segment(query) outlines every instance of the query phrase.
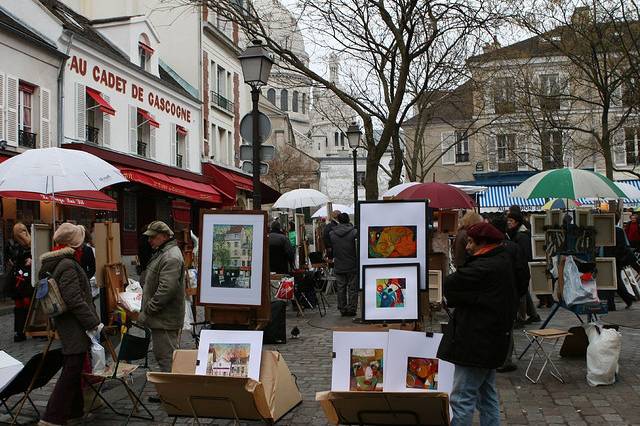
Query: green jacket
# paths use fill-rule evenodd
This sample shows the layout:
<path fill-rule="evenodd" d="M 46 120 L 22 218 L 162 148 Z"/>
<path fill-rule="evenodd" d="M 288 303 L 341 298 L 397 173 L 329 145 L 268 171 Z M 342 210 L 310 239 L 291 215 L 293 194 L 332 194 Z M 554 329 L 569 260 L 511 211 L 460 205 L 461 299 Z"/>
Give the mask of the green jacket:
<path fill-rule="evenodd" d="M 180 330 L 183 326 L 185 311 L 184 260 L 176 241 L 172 239 L 168 241 L 157 250 L 152 256 L 145 271 L 143 283 L 143 292 L 142 309 L 138 321 L 150 329 Z"/>

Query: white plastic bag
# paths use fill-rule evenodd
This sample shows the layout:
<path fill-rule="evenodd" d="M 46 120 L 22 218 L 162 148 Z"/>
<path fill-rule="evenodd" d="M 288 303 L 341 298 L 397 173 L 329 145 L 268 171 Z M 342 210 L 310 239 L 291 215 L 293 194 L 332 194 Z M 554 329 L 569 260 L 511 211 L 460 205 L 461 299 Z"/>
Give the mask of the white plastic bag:
<path fill-rule="evenodd" d="M 191 308 L 191 303 L 187 300 L 185 300 L 185 314 L 183 324 L 183 330 L 192 330 L 192 324 L 194 321 L 193 314 Z"/>
<path fill-rule="evenodd" d="M 140 312 L 142 303 L 142 293 L 139 293 L 126 291 L 118 294 L 118 304 L 128 311 L 131 312 Z"/>
<path fill-rule="evenodd" d="M 598 301 L 597 292 L 594 294 L 592 286 L 588 284 L 584 286 L 581 278 L 581 274 L 578 269 L 572 256 L 567 256 L 564 268 L 563 277 L 564 277 L 563 298 L 565 304 L 569 307 L 574 305 Z"/>
<path fill-rule="evenodd" d="M 589 340 L 589 344 L 587 348 L 587 381 L 590 386 L 607 385 L 615 383 L 619 365 L 618 364 L 622 341 L 620 333 L 614 329 L 604 329 L 594 324 L 590 324 L 585 327 L 586 334 Z"/>
<path fill-rule="evenodd" d="M 96 329 L 85 331 L 91 341 L 91 347 L 90 352 L 92 367 L 92 373 L 97 374 L 101 373 L 105 370 L 106 366 L 106 359 L 104 347 L 99 342 L 100 338 L 100 334 L 103 327 L 104 327 L 101 322 Z"/>
<path fill-rule="evenodd" d="M 125 289 L 126 292 L 139 293 L 143 293 L 143 291 L 138 281 L 132 280 L 134 279 L 129 278 L 128 281 L 129 283 Z"/>

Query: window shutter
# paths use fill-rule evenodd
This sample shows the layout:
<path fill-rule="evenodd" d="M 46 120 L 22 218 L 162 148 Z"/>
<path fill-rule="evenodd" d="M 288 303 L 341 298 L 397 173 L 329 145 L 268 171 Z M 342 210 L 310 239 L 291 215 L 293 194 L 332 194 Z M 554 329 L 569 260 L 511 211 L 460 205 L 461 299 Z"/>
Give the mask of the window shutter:
<path fill-rule="evenodd" d="M 5 77 L 3 73 L 0 73 L 0 140 L 5 140 Z"/>
<path fill-rule="evenodd" d="M 9 145 L 18 146 L 18 106 L 19 82 L 17 78 L 13 76 L 7 75 L 6 84 L 6 101 L 5 105 L 6 109 L 6 139 Z"/>
<path fill-rule="evenodd" d="M 528 146 L 526 137 L 523 135 L 516 135 L 516 156 L 518 164 L 518 170 L 528 170 Z"/>
<path fill-rule="evenodd" d="M 542 165 L 542 142 L 539 137 L 535 137 L 531 144 L 528 147 L 528 152 L 530 164 L 537 170 L 542 170 L 543 166 Z"/>
<path fill-rule="evenodd" d="M 76 138 L 80 140 L 86 140 L 86 90 L 85 86 L 76 82 Z"/>
<path fill-rule="evenodd" d="M 618 107 L 622 106 L 623 104 L 622 100 L 623 90 L 623 83 L 620 83 L 613 91 L 612 89 L 611 98 L 611 106 Z"/>
<path fill-rule="evenodd" d="M 47 148 L 51 146 L 50 109 L 51 96 L 50 91 L 44 88 L 40 88 L 40 148 Z"/>
<path fill-rule="evenodd" d="M 496 136 L 489 136 L 487 143 L 487 153 L 488 167 L 488 171 L 493 171 L 497 170 L 497 140 Z"/>
<path fill-rule="evenodd" d="M 152 126 L 149 126 L 149 154 L 150 158 L 155 159 L 156 157 L 156 128 Z"/>
<path fill-rule="evenodd" d="M 442 164 L 455 164 L 455 145 L 455 132 L 442 132 L 441 135 L 441 150 L 443 154 L 441 160 Z"/>
<path fill-rule="evenodd" d="M 103 112 L 102 117 L 103 118 L 102 123 L 102 137 L 103 145 L 108 146 L 110 145 L 111 123 L 111 115 Z M 110 99 L 109 96 L 103 94 L 102 96 L 107 103 L 110 103 Z"/>
<path fill-rule="evenodd" d="M 175 166 L 176 166 L 177 162 L 177 157 L 176 159 L 177 152 L 176 148 L 177 142 L 177 138 L 176 125 L 173 123 L 171 123 L 170 128 L 170 135 L 169 139 L 170 143 L 170 165 Z"/>
<path fill-rule="evenodd" d="M 611 143 L 613 152 L 613 161 L 616 166 L 627 166 L 626 155 L 626 147 L 623 136 L 620 132 L 616 132 L 612 137 Z"/>
<path fill-rule="evenodd" d="M 190 168 L 190 150 L 189 133 L 187 133 L 184 137 L 184 145 L 185 149 L 184 156 L 184 164 L 183 164 L 186 169 Z"/>
<path fill-rule="evenodd" d="M 138 131 L 137 126 L 137 108 L 134 106 L 129 106 L 129 140 L 130 152 L 137 155 L 137 135 Z"/>
<path fill-rule="evenodd" d="M 571 108 L 571 87 L 568 75 L 563 73 L 564 74 L 559 74 L 558 78 L 559 90 L 562 95 L 560 101 L 560 110 L 567 110 Z"/>
<path fill-rule="evenodd" d="M 485 86 L 484 95 L 484 114 L 495 114 L 494 97 L 495 88 L 494 90 L 495 82 L 486 82 Z"/>
<path fill-rule="evenodd" d="M 567 133 L 563 133 L 563 162 L 565 167 L 574 167 L 574 147 L 571 141 L 570 137 Z"/>

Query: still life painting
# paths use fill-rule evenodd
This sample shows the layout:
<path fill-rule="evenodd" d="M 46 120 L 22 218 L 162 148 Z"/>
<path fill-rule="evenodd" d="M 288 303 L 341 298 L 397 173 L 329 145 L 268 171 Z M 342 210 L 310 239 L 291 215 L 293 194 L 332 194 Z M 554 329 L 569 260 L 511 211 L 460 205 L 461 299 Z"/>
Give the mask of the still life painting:
<path fill-rule="evenodd" d="M 417 230 L 417 226 L 369 226 L 368 231 L 368 258 L 413 258 L 417 257 L 417 244 L 416 240 Z"/>
<path fill-rule="evenodd" d="M 406 386 L 408 388 L 433 390 L 437 390 L 438 386 L 438 359 L 431 358 L 409 357 L 407 359 Z"/>
<path fill-rule="evenodd" d="M 211 287 L 234 288 L 250 288 L 251 284 L 251 271 L 253 236 L 253 225 L 239 225 L 215 224 L 213 227 L 213 242 Z"/>
<path fill-rule="evenodd" d="M 405 297 L 404 293 L 406 289 L 406 278 L 381 278 L 376 280 L 376 308 L 400 308 L 405 306 Z"/>
<path fill-rule="evenodd" d="M 350 391 L 383 391 L 383 349 L 375 349 L 369 348 L 365 349 L 351 348 Z"/>
<path fill-rule="evenodd" d="M 251 345 L 248 343 L 213 343 L 209 345 L 206 374 L 214 376 L 237 377 L 243 378 L 248 377 L 248 373 Z"/>

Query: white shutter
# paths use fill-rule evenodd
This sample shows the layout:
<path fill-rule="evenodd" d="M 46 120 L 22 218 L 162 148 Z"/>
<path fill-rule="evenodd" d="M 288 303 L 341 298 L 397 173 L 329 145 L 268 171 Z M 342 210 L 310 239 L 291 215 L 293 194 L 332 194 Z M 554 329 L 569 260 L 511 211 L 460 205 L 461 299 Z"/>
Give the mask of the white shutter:
<path fill-rule="evenodd" d="M 104 146 L 110 146 L 111 130 L 111 115 L 107 113 L 103 112 L 102 129 L 102 140 Z M 108 103 L 110 103 L 110 99 L 109 96 L 103 94 L 102 96 L 104 100 Z"/>
<path fill-rule="evenodd" d="M 562 95 L 560 101 L 560 110 L 566 110 L 570 109 L 572 104 L 571 95 L 571 87 L 569 79 L 567 74 L 561 73 L 558 77 L 558 81 L 560 92 Z"/>
<path fill-rule="evenodd" d="M 149 157 L 153 159 L 157 158 L 156 157 L 156 128 L 152 126 L 149 126 Z"/>
<path fill-rule="evenodd" d="M 566 131 L 563 135 L 563 162 L 565 167 L 574 167 L 575 148 L 573 145 L 571 138 Z"/>
<path fill-rule="evenodd" d="M 516 135 L 516 151 L 515 155 L 518 165 L 518 170 L 528 170 L 528 145 L 526 137 L 523 135 Z"/>
<path fill-rule="evenodd" d="M 542 143 L 538 133 L 538 137 L 534 136 L 532 142 L 528 147 L 528 151 L 530 163 L 533 168 L 537 170 L 542 170 Z"/>
<path fill-rule="evenodd" d="M 9 145 L 18 146 L 18 111 L 19 79 L 13 76 L 7 75 L 6 94 L 6 139 Z"/>
<path fill-rule="evenodd" d="M 496 136 L 489 136 L 487 143 L 487 153 L 488 171 L 497 171 L 497 140 Z"/>
<path fill-rule="evenodd" d="M 615 166 L 627 166 L 626 155 L 626 145 L 623 136 L 619 130 L 610 138 L 612 138 L 611 142 L 613 154 L 613 161 Z"/>
<path fill-rule="evenodd" d="M 484 114 L 495 114 L 494 97 L 494 89 L 495 83 L 487 81 L 485 82 L 484 99 Z"/>
<path fill-rule="evenodd" d="M 86 89 L 84 85 L 76 82 L 76 138 L 80 140 L 86 140 Z"/>
<path fill-rule="evenodd" d="M 51 95 L 50 91 L 44 88 L 40 88 L 40 148 L 47 148 L 51 146 L 51 135 L 50 120 L 51 122 L 50 109 Z"/>
<path fill-rule="evenodd" d="M 129 149 L 132 154 L 137 154 L 137 137 L 138 133 L 137 122 L 137 108 L 134 106 L 129 106 Z"/>
<path fill-rule="evenodd" d="M 441 160 L 442 164 L 455 164 L 455 145 L 454 147 L 456 141 L 455 136 L 455 132 L 442 132 L 441 135 L 441 147 L 442 155 Z"/>
<path fill-rule="evenodd" d="M 189 169 L 190 167 L 190 149 L 189 134 L 187 133 L 184 137 L 184 145 L 185 149 L 184 156 L 184 162 L 183 164 L 184 168 Z"/>
<path fill-rule="evenodd" d="M 0 73 L 0 140 L 5 140 L 5 78 L 4 73 Z"/>
<path fill-rule="evenodd" d="M 177 162 L 176 153 L 177 155 L 176 148 L 177 142 L 176 125 L 173 123 L 171 123 L 170 128 L 170 135 L 169 139 L 170 143 L 170 165 L 175 166 L 176 166 Z"/>
<path fill-rule="evenodd" d="M 619 107 L 623 105 L 622 99 L 623 91 L 623 83 L 620 83 L 613 91 L 612 89 L 611 98 L 611 106 L 615 107 Z"/>

